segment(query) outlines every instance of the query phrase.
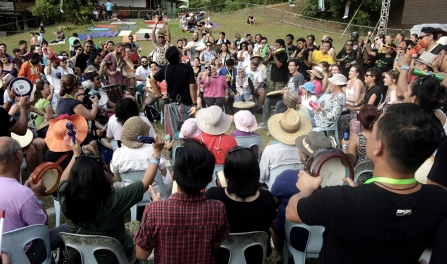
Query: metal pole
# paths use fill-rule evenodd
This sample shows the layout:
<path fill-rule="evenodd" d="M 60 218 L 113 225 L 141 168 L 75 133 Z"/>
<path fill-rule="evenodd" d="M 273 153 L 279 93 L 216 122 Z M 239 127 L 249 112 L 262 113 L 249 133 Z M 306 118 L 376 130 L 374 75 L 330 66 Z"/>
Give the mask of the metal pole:
<path fill-rule="evenodd" d="M 345 29 L 341 35 L 340 39 L 342 39 L 343 35 L 345 34 L 352 22 L 360 8 L 363 3 L 364 0 L 362 0 L 362 1 L 358 8 L 354 14 L 352 18 Z"/>

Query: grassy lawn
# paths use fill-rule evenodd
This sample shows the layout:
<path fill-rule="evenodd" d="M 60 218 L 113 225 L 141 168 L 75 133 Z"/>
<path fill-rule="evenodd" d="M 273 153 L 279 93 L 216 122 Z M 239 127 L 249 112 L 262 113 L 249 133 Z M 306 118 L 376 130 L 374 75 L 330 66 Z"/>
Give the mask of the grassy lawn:
<path fill-rule="evenodd" d="M 265 36 L 269 39 L 269 43 L 273 43 L 276 38 L 283 38 L 290 33 L 295 36 L 295 40 L 300 37 L 305 37 L 309 33 L 313 33 L 316 37 L 317 43 L 325 33 L 318 31 L 312 31 L 304 28 L 293 26 L 279 22 L 279 21 L 260 16 L 256 16 L 256 26 L 249 26 L 245 24 L 247 15 L 245 11 L 241 11 L 229 14 L 211 14 L 211 20 L 220 26 L 214 29 L 214 35 L 217 39 L 219 31 L 225 31 L 228 39 L 233 40 L 235 33 L 245 34 L 243 33 L 259 34 Z M 29 42 L 29 32 L 1 38 L 0 42 L 7 43 L 9 53 L 11 53 L 13 48 L 18 47 L 18 42 L 23 39 Z M 178 26 L 179 22 L 173 19 L 170 23 L 171 34 L 174 42 L 181 37 L 185 37 L 191 39 L 191 33 L 182 33 Z M 49 218 L 49 227 L 55 226 L 55 217 L 53 203 L 51 196 L 44 198 L 46 209 L 47 207 Z M 74 28 L 65 32 L 67 38 L 75 32 L 80 33 L 88 33 L 88 29 L 91 25 L 78 26 L 74 27 L 67 24 L 62 26 Z M 146 55 L 153 49 L 153 45 L 151 41 L 137 41 L 142 49 L 141 55 Z M 263 140 L 263 148 L 274 138 L 267 135 L 267 131 L 263 129 L 255 131 L 260 134 Z M 54 45 L 50 46 L 55 54 L 63 51 L 69 51 L 68 40 L 66 44 Z M 116 43 L 122 41 L 122 37 L 115 37 L 113 38 L 100 38 L 94 39 L 95 44 L 105 43 L 109 39 Z M 338 51 L 346 39 L 340 40 L 340 36 L 332 35 L 336 49 Z M 59 25 L 47 27 L 46 40 L 51 40 L 52 32 L 56 30 Z M 156 132 L 163 135 L 164 131 L 163 125 L 158 122 L 154 124 Z M 148 28 L 142 19 L 134 19 L 131 21 L 136 21 L 138 28 Z M 273 253 L 268 259 L 267 263 L 275 263 Z M 262 114 L 256 114 L 257 122 L 261 122 Z M 23 176 L 24 180 L 28 177 L 29 173 L 24 171 Z M 125 217 L 127 222 L 130 218 L 130 212 Z M 230 129 L 229 134 L 234 128 L 233 124 Z M 139 29 L 131 31 L 134 33 Z M 154 262 L 145 262 L 149 264 Z M 62 223 L 64 218 L 62 217 Z"/>

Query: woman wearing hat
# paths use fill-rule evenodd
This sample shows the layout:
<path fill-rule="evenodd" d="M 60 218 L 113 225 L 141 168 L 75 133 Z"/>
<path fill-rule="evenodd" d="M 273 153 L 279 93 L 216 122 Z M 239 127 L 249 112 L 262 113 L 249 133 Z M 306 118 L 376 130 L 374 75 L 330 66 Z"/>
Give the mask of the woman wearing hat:
<path fill-rule="evenodd" d="M 104 172 L 96 157 L 81 155 L 81 148 L 78 141 L 75 145 L 70 139 L 70 147 L 74 153 L 67 167 L 62 174 L 58 190 L 58 196 L 70 233 L 89 235 L 100 235 L 113 237 L 119 241 L 124 250 L 126 256 L 130 257 L 134 251 L 134 243 L 131 235 L 127 233 L 124 224 L 124 215 L 129 209 L 143 198 L 143 194 L 148 190 L 154 179 L 159 167 L 160 160 L 160 156 L 164 146 L 164 137 L 154 136 L 155 141 L 152 145 L 154 150 L 149 164 L 142 180 L 133 183 L 125 187 L 117 189 L 112 189 L 110 183 L 105 177 Z M 104 250 L 95 255 L 98 259 L 99 263 L 117 263 L 115 255 L 106 250 Z M 80 263 L 80 257 L 77 251 L 69 248 L 68 253 L 71 263 Z"/>
<path fill-rule="evenodd" d="M 316 109 L 314 118 L 317 127 L 331 127 L 335 125 L 338 118 L 342 110 L 346 103 L 346 97 L 341 88 L 346 85 L 347 81 L 346 77 L 341 74 L 335 74 L 334 76 L 328 79 L 330 83 L 330 88 L 332 89 L 333 93 L 330 99 L 323 106 L 319 105 Z"/>
<path fill-rule="evenodd" d="M 312 107 L 313 104 L 318 104 L 318 99 L 316 95 L 315 94 L 315 86 L 313 82 L 307 82 L 300 86 L 300 91 L 302 95 L 301 100 L 302 98 L 301 105 L 312 111 L 314 111 L 314 109 Z"/>
<path fill-rule="evenodd" d="M 310 75 L 310 82 L 312 82 L 313 83 L 315 87 L 314 90 L 314 95 L 315 93 L 317 97 L 318 96 L 321 94 L 322 90 L 322 82 L 321 82 L 323 78 L 323 69 L 319 66 L 315 66 L 314 69 L 308 70 L 307 71 Z"/>
<path fill-rule="evenodd" d="M 234 130 L 233 131 L 231 135 L 234 137 L 243 136 L 258 136 L 260 135 L 253 131 L 257 129 L 257 123 L 256 118 L 250 111 L 246 110 L 239 110 L 233 117 L 234 122 L 236 129 Z"/>

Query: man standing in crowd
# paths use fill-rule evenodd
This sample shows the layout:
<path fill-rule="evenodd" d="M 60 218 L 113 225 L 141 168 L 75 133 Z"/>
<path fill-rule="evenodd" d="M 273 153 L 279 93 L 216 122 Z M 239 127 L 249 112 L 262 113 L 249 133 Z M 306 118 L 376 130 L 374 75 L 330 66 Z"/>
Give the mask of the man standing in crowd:
<path fill-rule="evenodd" d="M 80 53 L 76 58 L 75 71 L 78 76 L 81 77 L 87 67 L 89 58 L 94 46 L 93 41 L 89 40 L 84 42 L 84 46 L 83 53 Z"/>
<path fill-rule="evenodd" d="M 446 52 L 442 50 L 444 50 L 444 46 L 440 44 L 436 43 L 436 42 L 438 38 L 438 33 L 436 29 L 432 27 L 423 27 L 421 30 L 419 37 L 418 36 L 419 41 L 423 41 L 422 40 L 426 41 L 425 51 L 432 53 L 437 55 Z"/>
<path fill-rule="evenodd" d="M 312 53 L 312 59 L 311 64 L 312 62 L 313 67 L 318 65 L 321 61 L 325 61 L 329 63 L 329 65 L 331 65 L 335 63 L 334 59 L 332 57 L 328 52 L 331 46 L 331 42 L 329 41 L 323 41 L 321 46 L 321 50 L 314 50 Z"/>
<path fill-rule="evenodd" d="M 265 91 L 262 87 L 263 80 L 263 76 L 262 71 L 258 69 L 258 64 L 259 66 L 260 62 L 258 59 L 252 59 L 250 62 L 250 67 L 247 67 L 245 71 L 248 76 L 251 80 L 253 84 L 254 88 L 254 96 L 259 96 L 258 101 L 257 110 L 255 111 L 260 112 L 262 111 L 262 107 L 264 103 L 265 97 Z"/>
<path fill-rule="evenodd" d="M 111 0 L 107 0 L 106 5 L 105 3 L 107 15 L 109 22 L 112 18 L 112 14 L 113 4 L 109 1 Z"/>
<path fill-rule="evenodd" d="M 439 186 L 420 184 L 414 177 L 416 171 L 426 159 L 430 157 L 439 145 L 445 134 L 441 124 L 434 114 L 426 111 L 415 104 L 391 104 L 374 125 L 366 146 L 366 154 L 374 165 L 374 176 L 364 184 L 356 187 L 352 180 L 347 180 L 350 186 L 333 186 L 319 189 L 323 176 L 313 177 L 303 170 L 298 174 L 299 179 L 296 184 L 300 192 L 291 197 L 286 209 L 286 217 L 289 221 L 311 225 L 320 225 L 325 227 L 323 246 L 319 255 L 319 263 L 326 263 L 330 260 L 336 263 L 380 263 L 385 261 L 389 263 L 419 263 L 419 259 L 423 251 L 432 244 L 439 226 L 447 217 L 447 192 Z"/>
<path fill-rule="evenodd" d="M 270 55 L 266 59 L 266 63 L 271 63 L 271 78 L 270 76 L 271 83 L 269 89 L 271 91 L 281 90 L 285 87 L 288 80 L 288 69 L 287 64 L 288 56 L 285 51 L 280 51 L 280 49 L 284 49 L 285 43 L 283 39 L 277 39 L 275 42 L 275 49 L 270 51 Z"/>
<path fill-rule="evenodd" d="M 157 27 L 159 20 L 155 19 L 153 30 L 152 28 L 151 38 L 154 44 L 155 48 L 151 53 L 150 57 L 152 58 L 151 61 L 156 61 L 160 67 L 162 67 L 168 64 L 168 60 L 166 58 L 166 52 L 167 50 L 170 46 L 171 37 L 170 30 L 168 25 L 167 18 L 163 18 L 162 23 L 163 21 L 164 27 L 165 28 L 161 28 L 158 33 L 158 39 L 156 38 L 155 31 Z"/>
<path fill-rule="evenodd" d="M 55 110 L 57 109 L 57 105 L 60 98 L 59 94 L 60 90 L 60 80 L 63 75 L 65 75 L 65 72 L 62 67 L 58 66 L 61 61 L 58 57 L 54 56 L 50 58 L 50 64 L 46 67 L 45 68 L 45 74 L 46 78 L 53 88 L 53 95 L 51 103 L 52 108 Z"/>
<path fill-rule="evenodd" d="M 294 36 L 291 34 L 287 34 L 286 38 L 285 45 L 286 52 L 288 56 L 288 59 L 297 49 L 297 47 L 293 44 L 294 40 Z"/>
<path fill-rule="evenodd" d="M 189 57 L 192 62 L 195 57 L 199 57 L 201 51 L 203 51 L 206 47 L 202 40 L 201 42 L 198 37 L 198 33 L 196 32 L 194 32 L 192 36 L 192 41 L 189 41 L 185 47 L 182 49 L 187 52 L 187 56 Z"/>
<path fill-rule="evenodd" d="M 110 85 L 115 84 L 116 84 L 122 87 L 124 85 L 123 66 L 125 62 L 122 56 L 123 50 L 124 50 L 124 46 L 121 42 L 115 46 L 115 51 L 106 55 L 102 63 L 104 68 L 105 67 L 106 67 Z"/>

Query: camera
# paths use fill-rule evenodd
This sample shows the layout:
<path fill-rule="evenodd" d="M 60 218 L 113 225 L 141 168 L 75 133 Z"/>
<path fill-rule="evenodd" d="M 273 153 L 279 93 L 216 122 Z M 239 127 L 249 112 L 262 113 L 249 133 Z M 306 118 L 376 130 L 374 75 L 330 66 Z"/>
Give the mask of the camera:
<path fill-rule="evenodd" d="M 104 60 L 104 62 L 108 65 L 112 65 L 112 61 L 108 60 Z"/>
<path fill-rule="evenodd" d="M 101 95 L 99 93 L 94 95 L 89 95 L 90 89 L 85 89 L 84 97 L 83 100 L 82 104 L 88 109 L 92 109 L 92 104 L 93 106 L 92 100 L 91 102 L 90 98 L 92 99 L 96 97 L 94 96 L 97 96 L 99 101 L 101 99 Z"/>

